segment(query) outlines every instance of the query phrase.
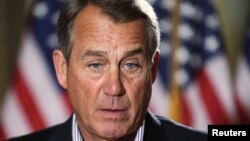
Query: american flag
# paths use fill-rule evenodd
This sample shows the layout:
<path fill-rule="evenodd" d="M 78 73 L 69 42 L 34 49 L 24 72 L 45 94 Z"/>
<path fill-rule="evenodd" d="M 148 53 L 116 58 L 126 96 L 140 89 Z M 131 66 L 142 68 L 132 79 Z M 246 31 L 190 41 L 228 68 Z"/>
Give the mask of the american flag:
<path fill-rule="evenodd" d="M 166 108 L 165 115 L 173 118 L 177 121 L 195 128 L 206 131 L 208 124 L 223 124 L 236 123 L 237 119 L 237 114 L 234 97 L 230 70 L 225 53 L 222 36 L 220 30 L 221 27 L 219 17 L 215 9 L 211 0 L 158 0 L 149 0 L 155 8 L 158 15 L 162 32 L 161 51 L 162 62 L 160 62 L 159 73 L 160 77 L 163 77 L 165 89 L 165 99 L 166 103 L 157 107 L 166 106 L 170 108 Z M 174 40 L 171 39 L 176 31 L 177 43 L 173 44 Z M 156 99 L 151 105 L 154 107 L 159 104 Z M 173 7 L 178 7 L 176 15 Z M 155 89 L 161 87 L 156 83 Z M 153 97 L 158 94 L 160 93 L 153 93 Z M 172 21 L 177 18 L 178 22 Z M 153 109 L 157 114 L 157 109 Z"/>
<path fill-rule="evenodd" d="M 57 47 L 56 27 L 59 11 L 64 2 L 61 0 L 37 0 L 31 13 L 31 19 L 30 24 L 24 34 L 17 65 L 14 73 L 12 82 L 6 94 L 6 98 L 3 105 L 3 110 L 1 114 L 0 128 L 0 140 L 15 136 L 26 134 L 62 122 L 68 118 L 71 112 L 71 108 L 68 102 L 65 91 L 59 86 L 56 79 L 51 57 L 53 49 Z"/>
<path fill-rule="evenodd" d="M 250 86 L 249 88 L 250 80 L 250 23 L 249 21 L 248 29 L 246 33 L 246 41 L 238 61 L 237 69 L 236 74 L 235 85 L 236 89 L 235 93 L 236 92 L 235 98 L 237 102 L 237 105 L 240 123 L 246 123 L 250 124 Z"/>
<path fill-rule="evenodd" d="M 232 87 L 231 83 L 230 76 L 220 32 L 220 22 L 210 0 L 179 0 L 178 4 L 176 0 L 148 0 L 152 4 L 156 11 L 159 20 L 161 31 L 160 60 L 158 76 L 156 81 L 153 86 L 153 91 L 152 98 L 150 102 L 150 108 L 154 113 L 172 118 L 171 111 L 174 109 L 176 113 L 175 117 L 179 117 L 179 122 L 186 124 L 198 129 L 206 130 L 207 124 L 216 123 L 234 123 L 236 112 L 234 104 Z M 37 0 L 32 11 L 31 23 L 23 37 L 23 43 L 11 86 L 6 94 L 6 99 L 4 103 L 0 124 L 0 140 L 7 138 L 32 132 L 61 122 L 68 118 L 71 110 L 65 93 L 58 84 L 54 74 L 54 70 L 51 57 L 52 51 L 57 46 L 56 27 L 56 23 L 58 16 L 58 12 L 64 1 L 62 0 Z M 179 4 L 179 13 L 180 21 L 175 32 L 173 25 L 173 8 Z M 177 100 L 180 104 L 175 107 L 172 106 L 173 94 L 171 88 L 172 83 L 178 86 Z M 171 37 L 173 32 L 177 33 L 180 44 L 173 49 Z M 179 64 L 177 69 L 170 68 L 175 64 Z M 171 83 L 169 78 L 174 78 Z"/>
<path fill-rule="evenodd" d="M 151 4 L 153 6 L 158 18 L 159 24 L 161 31 L 160 55 L 160 59 L 158 67 L 158 73 L 157 78 L 153 85 L 151 101 L 150 102 L 149 109 L 153 112 L 158 115 L 165 116 L 168 114 L 169 108 L 168 104 L 169 102 L 168 85 L 169 87 L 169 61 L 171 48 L 170 43 L 171 23 L 171 19 L 170 12 L 173 6 L 173 2 L 168 0 L 148 0 Z"/>

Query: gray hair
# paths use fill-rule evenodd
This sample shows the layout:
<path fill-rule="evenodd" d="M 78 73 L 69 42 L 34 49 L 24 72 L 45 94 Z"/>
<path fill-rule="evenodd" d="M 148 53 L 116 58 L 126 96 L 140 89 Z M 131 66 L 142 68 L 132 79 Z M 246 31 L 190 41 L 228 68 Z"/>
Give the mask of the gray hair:
<path fill-rule="evenodd" d="M 126 22 L 131 21 L 137 19 L 142 19 L 142 20 L 146 27 L 146 32 L 148 43 L 150 55 L 150 59 L 153 60 L 153 56 L 154 56 L 159 47 L 160 37 L 160 31 L 156 15 L 151 5 L 145 0 L 69 0 L 65 5 L 60 12 L 58 24 L 58 30 L 57 32 L 59 45 L 59 49 L 61 49 L 67 61 L 68 61 L 70 56 L 73 45 L 73 26 L 74 20 L 78 13 L 83 9 L 89 4 L 92 4 L 101 8 L 103 11 L 117 22 Z"/>

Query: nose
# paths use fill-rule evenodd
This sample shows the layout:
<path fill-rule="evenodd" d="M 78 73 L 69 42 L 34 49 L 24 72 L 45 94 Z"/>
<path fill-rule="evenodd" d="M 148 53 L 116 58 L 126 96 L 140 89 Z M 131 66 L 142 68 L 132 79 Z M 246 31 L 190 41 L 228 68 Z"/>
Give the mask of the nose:
<path fill-rule="evenodd" d="M 119 70 L 112 70 L 114 71 L 110 71 L 106 78 L 106 83 L 104 85 L 104 93 L 108 95 L 115 96 L 120 96 L 124 94 L 125 92 L 125 91 L 121 78 Z"/>

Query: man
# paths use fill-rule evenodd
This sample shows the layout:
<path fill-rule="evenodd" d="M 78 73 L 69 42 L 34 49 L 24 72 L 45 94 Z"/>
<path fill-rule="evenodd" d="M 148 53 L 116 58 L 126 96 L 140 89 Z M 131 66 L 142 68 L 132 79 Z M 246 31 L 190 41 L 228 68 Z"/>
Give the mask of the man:
<path fill-rule="evenodd" d="M 154 140 L 159 141 L 199 141 L 206 140 L 206 134 L 185 127 L 163 118 L 157 117 L 147 111 L 148 105 L 150 100 L 152 85 L 156 77 L 157 65 L 159 58 L 158 45 L 159 47 L 159 29 L 156 16 L 151 6 L 144 0 L 69 0 L 62 10 L 60 14 L 58 26 L 58 36 L 60 48 L 55 50 L 53 54 L 54 63 L 58 80 L 61 86 L 66 89 L 73 107 L 74 113 L 70 119 L 64 123 L 36 133 L 12 139 L 11 141 L 79 141 L 83 140 L 90 141 L 113 141 L 117 140 L 126 141 L 150 141 Z"/>

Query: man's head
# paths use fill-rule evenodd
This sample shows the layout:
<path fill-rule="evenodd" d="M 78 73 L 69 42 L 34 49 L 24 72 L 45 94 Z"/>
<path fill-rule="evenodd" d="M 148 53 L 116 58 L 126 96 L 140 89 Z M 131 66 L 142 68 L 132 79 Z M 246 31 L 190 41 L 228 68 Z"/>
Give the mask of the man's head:
<path fill-rule="evenodd" d="M 160 39 L 160 33 L 156 15 L 151 6 L 144 0 L 69 0 L 68 4 L 62 9 L 59 20 L 58 25 L 58 32 L 59 46 L 63 53 L 66 59 L 68 60 L 73 46 L 74 39 L 73 32 L 74 32 L 73 27 L 74 19 L 82 9 L 89 5 L 94 5 L 102 9 L 104 13 L 110 16 L 115 22 L 122 23 L 131 21 L 137 19 L 142 19 L 146 27 L 146 33 L 148 43 L 150 50 L 150 57 L 152 58 L 157 50 L 159 45 Z"/>
<path fill-rule="evenodd" d="M 143 0 L 69 0 L 69 2 L 62 11 L 59 18 L 58 30 L 58 34 L 60 49 L 54 51 L 53 55 L 57 76 L 60 84 L 67 90 L 76 115 L 77 122 L 84 138 L 91 139 L 129 139 L 134 137 L 138 128 L 140 127 L 144 119 L 151 95 L 151 88 L 156 76 L 156 66 L 158 59 L 158 55 L 157 50 L 159 42 L 159 29 L 155 14 L 150 6 Z"/>

